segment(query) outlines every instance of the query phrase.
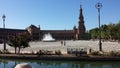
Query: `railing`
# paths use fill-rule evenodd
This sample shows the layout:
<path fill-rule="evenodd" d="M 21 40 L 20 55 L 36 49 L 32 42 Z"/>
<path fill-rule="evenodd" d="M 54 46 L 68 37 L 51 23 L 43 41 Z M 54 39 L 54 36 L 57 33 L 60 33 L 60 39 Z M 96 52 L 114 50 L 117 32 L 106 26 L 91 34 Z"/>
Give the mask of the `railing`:
<path fill-rule="evenodd" d="M 87 48 L 67 48 L 67 54 L 73 54 L 77 56 L 83 56 L 87 55 Z"/>

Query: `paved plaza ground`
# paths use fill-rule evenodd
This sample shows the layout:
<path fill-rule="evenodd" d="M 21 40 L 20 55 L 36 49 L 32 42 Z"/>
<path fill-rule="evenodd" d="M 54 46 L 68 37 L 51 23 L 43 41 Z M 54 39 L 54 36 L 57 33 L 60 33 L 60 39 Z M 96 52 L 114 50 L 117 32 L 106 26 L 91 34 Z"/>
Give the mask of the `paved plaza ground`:
<path fill-rule="evenodd" d="M 87 50 L 91 48 L 92 50 L 96 51 L 100 50 L 98 48 L 98 41 L 94 41 L 90 40 L 88 41 L 82 40 L 76 41 L 70 40 L 66 40 L 65 43 L 67 44 L 63 45 L 65 44 L 61 44 L 61 41 L 51 42 L 44 42 L 40 41 L 32 42 L 28 43 L 30 44 L 30 47 L 23 49 L 21 49 L 21 52 L 36 52 L 40 50 L 45 50 L 52 51 L 59 50 L 63 53 L 67 53 L 67 48 L 83 49 L 87 49 Z M 102 42 L 102 45 L 103 51 L 107 52 L 112 51 L 120 51 L 120 44 L 117 42 L 113 42 L 105 41 L 107 42 Z M 7 45 L 7 49 L 10 51 L 13 51 L 14 53 L 14 48 Z M 0 50 L 3 50 L 3 44 L 0 44 Z"/>

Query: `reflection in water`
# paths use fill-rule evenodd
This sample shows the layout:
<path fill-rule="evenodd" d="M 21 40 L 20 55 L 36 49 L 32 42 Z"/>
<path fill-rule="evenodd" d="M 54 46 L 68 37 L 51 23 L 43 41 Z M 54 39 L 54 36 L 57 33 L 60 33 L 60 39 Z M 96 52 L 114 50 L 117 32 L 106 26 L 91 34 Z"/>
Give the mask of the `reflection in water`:
<path fill-rule="evenodd" d="M 113 61 L 109 62 L 111 61 L 107 62 L 99 62 L 101 61 L 93 62 L 88 62 L 78 61 L 80 62 L 76 61 L 43 61 L 39 60 L 38 62 L 38 60 L 34 60 L 33 62 L 33 60 L 29 61 L 25 60 L 4 60 L 0 59 L 0 68 L 14 68 L 17 64 L 22 63 L 29 63 L 31 65 L 35 68 L 119 68 L 120 66 L 120 62 L 116 61 L 118 62 L 111 62 Z"/>

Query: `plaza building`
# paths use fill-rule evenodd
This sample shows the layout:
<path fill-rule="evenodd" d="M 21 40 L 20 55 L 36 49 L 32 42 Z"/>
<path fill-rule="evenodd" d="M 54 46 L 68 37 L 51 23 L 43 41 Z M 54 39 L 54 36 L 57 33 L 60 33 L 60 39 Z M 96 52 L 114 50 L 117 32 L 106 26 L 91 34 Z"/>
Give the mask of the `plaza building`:
<path fill-rule="evenodd" d="M 29 35 L 31 40 L 35 41 L 36 40 L 42 40 L 44 36 L 44 35 L 49 33 L 54 39 L 59 40 L 78 40 L 82 39 L 82 37 L 85 33 L 86 29 L 84 23 L 83 11 L 81 5 L 80 7 L 80 11 L 78 24 L 77 28 L 76 26 L 72 26 L 74 27 L 70 30 L 41 30 L 39 25 L 38 27 L 34 25 L 31 25 L 25 29 L 9 29 L 5 28 L 4 30 L 4 28 L 0 28 L 0 40 L 4 40 L 2 39 L 6 38 L 6 40 L 10 38 L 12 36 L 14 36 L 19 33 L 28 33 L 28 35 Z"/>

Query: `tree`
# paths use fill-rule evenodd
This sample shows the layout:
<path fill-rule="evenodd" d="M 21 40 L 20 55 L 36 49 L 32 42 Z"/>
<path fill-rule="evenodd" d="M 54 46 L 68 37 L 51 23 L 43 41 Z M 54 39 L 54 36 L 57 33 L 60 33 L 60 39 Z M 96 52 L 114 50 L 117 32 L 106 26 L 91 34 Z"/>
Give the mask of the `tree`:
<path fill-rule="evenodd" d="M 17 47 L 18 49 L 18 53 L 20 53 L 21 48 L 24 48 L 29 47 L 29 43 L 28 45 L 29 39 L 29 35 L 26 33 L 20 33 L 16 34 L 16 35 L 11 37 L 8 42 L 8 46 L 9 44 L 10 46 L 15 48 L 15 55 L 17 51 Z"/>
<path fill-rule="evenodd" d="M 11 36 L 9 39 L 8 44 L 9 46 L 14 47 L 15 51 L 15 55 L 16 53 L 18 43 L 16 35 L 15 36 Z"/>
<path fill-rule="evenodd" d="M 82 34 L 81 39 L 86 40 L 90 40 L 91 38 L 91 36 L 89 32 L 87 31 L 83 36 Z"/>
<path fill-rule="evenodd" d="M 101 33 L 99 33 L 99 29 L 97 28 L 92 29 L 89 31 L 91 35 L 92 40 L 93 39 L 95 39 L 99 38 L 99 34 L 101 34 L 101 38 L 107 40 L 120 40 L 120 21 L 116 24 L 112 24 L 112 23 L 107 25 L 105 24 L 100 27 L 101 31 Z"/>
<path fill-rule="evenodd" d="M 93 28 L 95 29 L 92 29 L 89 31 L 92 39 L 96 39 L 99 38 L 99 29 L 97 28 Z"/>
<path fill-rule="evenodd" d="M 115 26 L 117 25 L 113 24 L 109 24 L 108 27 L 109 39 L 111 40 L 116 39 L 116 32 L 117 30 Z"/>
<path fill-rule="evenodd" d="M 19 41 L 18 42 L 18 49 L 19 47 L 18 53 L 20 53 L 21 48 L 24 48 L 29 47 L 28 41 L 29 43 L 28 35 L 26 34 L 19 34 L 18 37 Z"/>
<path fill-rule="evenodd" d="M 105 24 L 101 26 L 101 38 L 104 40 L 108 40 L 109 39 L 109 35 L 108 31 L 109 33 L 107 25 L 106 26 Z"/>
<path fill-rule="evenodd" d="M 116 26 L 117 32 L 117 38 L 120 39 L 120 20 Z"/>

